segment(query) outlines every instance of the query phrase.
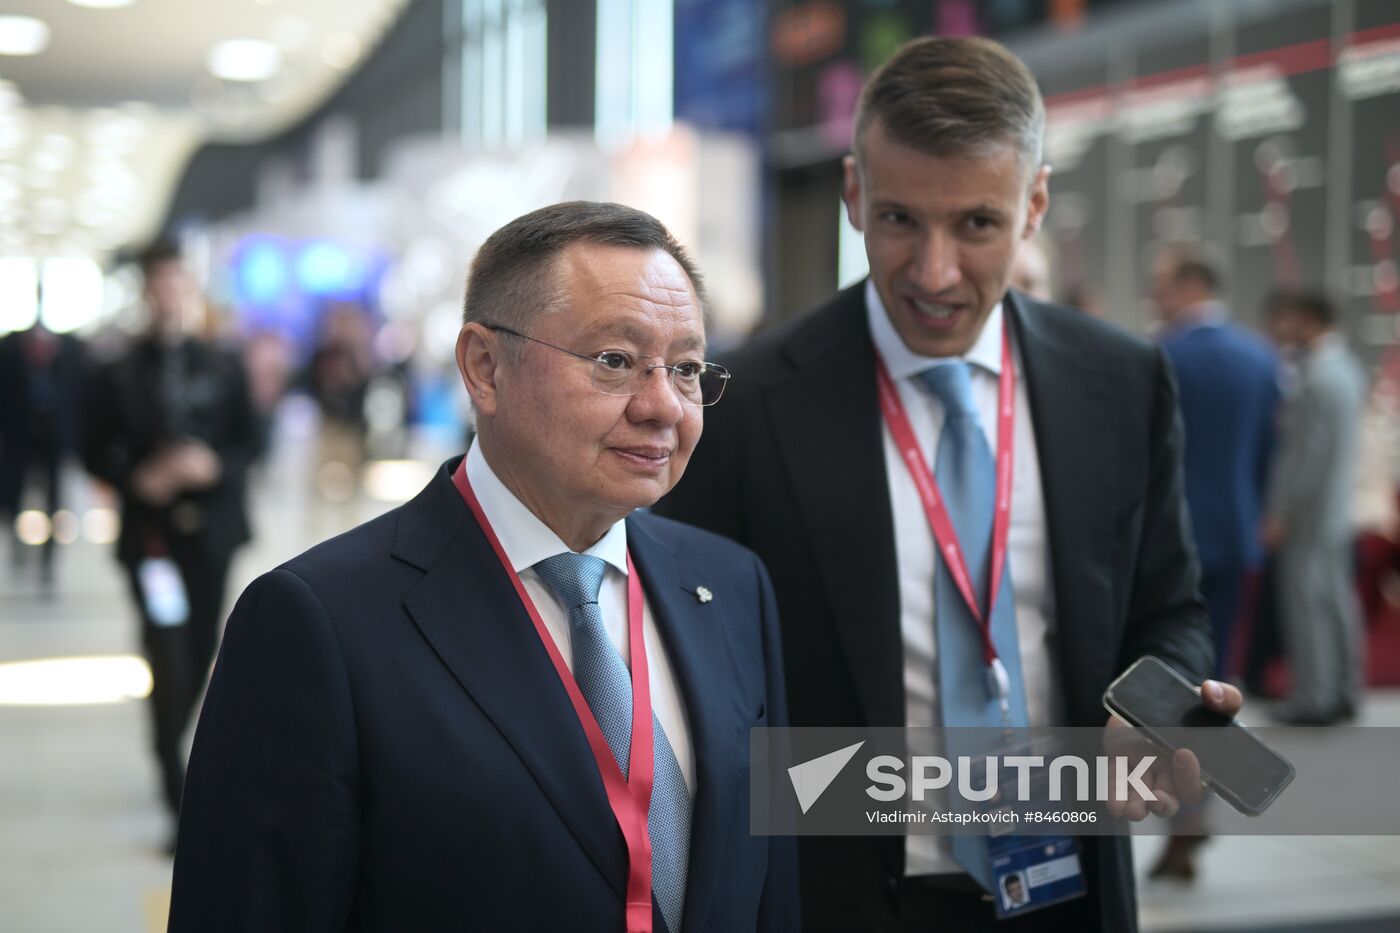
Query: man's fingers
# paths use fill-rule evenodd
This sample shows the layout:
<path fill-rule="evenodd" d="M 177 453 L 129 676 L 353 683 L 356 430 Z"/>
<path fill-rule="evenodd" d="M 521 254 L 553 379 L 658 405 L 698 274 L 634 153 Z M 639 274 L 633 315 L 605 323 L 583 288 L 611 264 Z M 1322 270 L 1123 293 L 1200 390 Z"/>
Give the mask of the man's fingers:
<path fill-rule="evenodd" d="M 1152 812 L 1156 815 L 1165 819 L 1169 819 L 1175 815 L 1180 808 L 1180 801 L 1164 787 L 1153 788 L 1153 793 L 1159 799 L 1151 805 Z"/>
<path fill-rule="evenodd" d="M 1174 788 L 1181 802 L 1192 804 L 1197 803 L 1205 796 L 1205 790 L 1201 783 L 1199 762 L 1193 752 L 1187 749 L 1179 749 L 1173 754 L 1172 767 Z"/>
<path fill-rule="evenodd" d="M 1110 815 L 1115 818 L 1121 818 L 1124 814 L 1127 801 L 1118 797 L 1116 793 L 1116 779 L 1113 767 L 1110 765 L 1109 786 L 1110 791 L 1106 803 Z"/>
<path fill-rule="evenodd" d="M 1239 713 L 1243 704 L 1243 696 L 1240 690 L 1233 685 L 1213 680 L 1202 681 L 1201 690 L 1201 695 L 1207 707 L 1217 712 L 1233 717 Z"/>

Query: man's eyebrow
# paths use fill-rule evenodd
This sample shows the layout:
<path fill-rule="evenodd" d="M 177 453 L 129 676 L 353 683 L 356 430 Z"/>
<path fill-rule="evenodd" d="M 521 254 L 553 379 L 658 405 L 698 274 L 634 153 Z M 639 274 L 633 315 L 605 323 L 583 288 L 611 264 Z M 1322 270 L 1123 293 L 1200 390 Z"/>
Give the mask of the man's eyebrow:
<path fill-rule="evenodd" d="M 695 351 L 703 354 L 706 348 L 706 341 L 701 337 L 693 335 L 688 338 L 681 341 L 679 345 L 679 349 L 685 351 Z"/>
<path fill-rule="evenodd" d="M 963 209 L 960 212 L 964 214 L 990 214 L 1000 216 L 1004 216 L 1010 213 L 1005 208 L 994 203 L 983 202 Z"/>
<path fill-rule="evenodd" d="M 647 338 L 645 332 L 628 321 L 612 321 L 593 326 L 587 329 L 584 334 L 588 339 L 602 339 L 612 337 L 618 338 L 635 343 L 642 343 Z"/>

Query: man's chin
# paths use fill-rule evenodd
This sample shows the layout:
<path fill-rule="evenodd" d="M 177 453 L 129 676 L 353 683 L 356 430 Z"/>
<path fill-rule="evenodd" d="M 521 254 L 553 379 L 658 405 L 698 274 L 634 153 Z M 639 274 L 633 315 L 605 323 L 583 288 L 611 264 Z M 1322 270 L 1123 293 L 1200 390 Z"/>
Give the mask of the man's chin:
<path fill-rule="evenodd" d="M 606 497 L 607 501 L 619 512 L 625 515 L 640 509 L 649 508 L 671 491 L 675 484 L 669 477 L 663 480 L 659 477 L 655 479 L 640 479 L 634 478 L 614 486 Z"/>
<path fill-rule="evenodd" d="M 920 356 L 934 358 L 959 357 L 965 355 L 977 341 L 977 333 L 967 334 L 962 333 L 932 334 L 913 328 L 907 328 L 900 335 L 907 348 L 912 352 Z"/>

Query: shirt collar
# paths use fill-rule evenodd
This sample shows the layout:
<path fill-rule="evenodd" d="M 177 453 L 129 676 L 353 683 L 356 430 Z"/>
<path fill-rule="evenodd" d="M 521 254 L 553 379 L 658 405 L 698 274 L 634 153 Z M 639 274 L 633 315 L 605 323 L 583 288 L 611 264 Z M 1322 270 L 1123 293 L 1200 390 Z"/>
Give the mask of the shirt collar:
<path fill-rule="evenodd" d="M 480 504 L 515 571 L 519 573 L 550 557 L 571 552 L 570 548 L 543 522 L 528 509 L 500 480 L 481 451 L 479 443 L 473 443 L 466 457 L 466 473 Z M 626 554 L 627 548 L 625 519 L 612 525 L 599 541 L 583 553 L 598 557 L 625 576 L 627 572 Z"/>
<path fill-rule="evenodd" d="M 1003 326 L 1003 304 L 999 301 L 991 311 L 976 342 L 964 357 L 930 357 L 917 354 L 910 350 L 898 334 L 890 320 L 872 279 L 867 279 L 865 289 L 867 317 L 871 338 L 891 377 L 896 381 L 914 376 L 938 364 L 962 360 L 995 375 L 1000 375 L 1002 354 Z"/>

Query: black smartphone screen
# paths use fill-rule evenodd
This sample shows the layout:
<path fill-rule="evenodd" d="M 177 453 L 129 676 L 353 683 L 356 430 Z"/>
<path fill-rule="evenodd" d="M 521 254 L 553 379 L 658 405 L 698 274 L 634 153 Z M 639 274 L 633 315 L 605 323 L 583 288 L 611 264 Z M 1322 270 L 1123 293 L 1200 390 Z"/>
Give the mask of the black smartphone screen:
<path fill-rule="evenodd" d="M 1142 658 L 1110 686 L 1105 696 L 1106 705 L 1134 725 L 1141 727 L 1173 748 L 1186 744 L 1196 755 L 1203 773 L 1220 794 L 1246 813 L 1260 813 L 1292 778 L 1294 769 L 1287 761 L 1264 745 L 1256 736 L 1230 718 L 1207 708 L 1193 686 L 1155 657 Z M 1178 729 L 1191 729 L 1189 737 L 1182 733 Z"/>

